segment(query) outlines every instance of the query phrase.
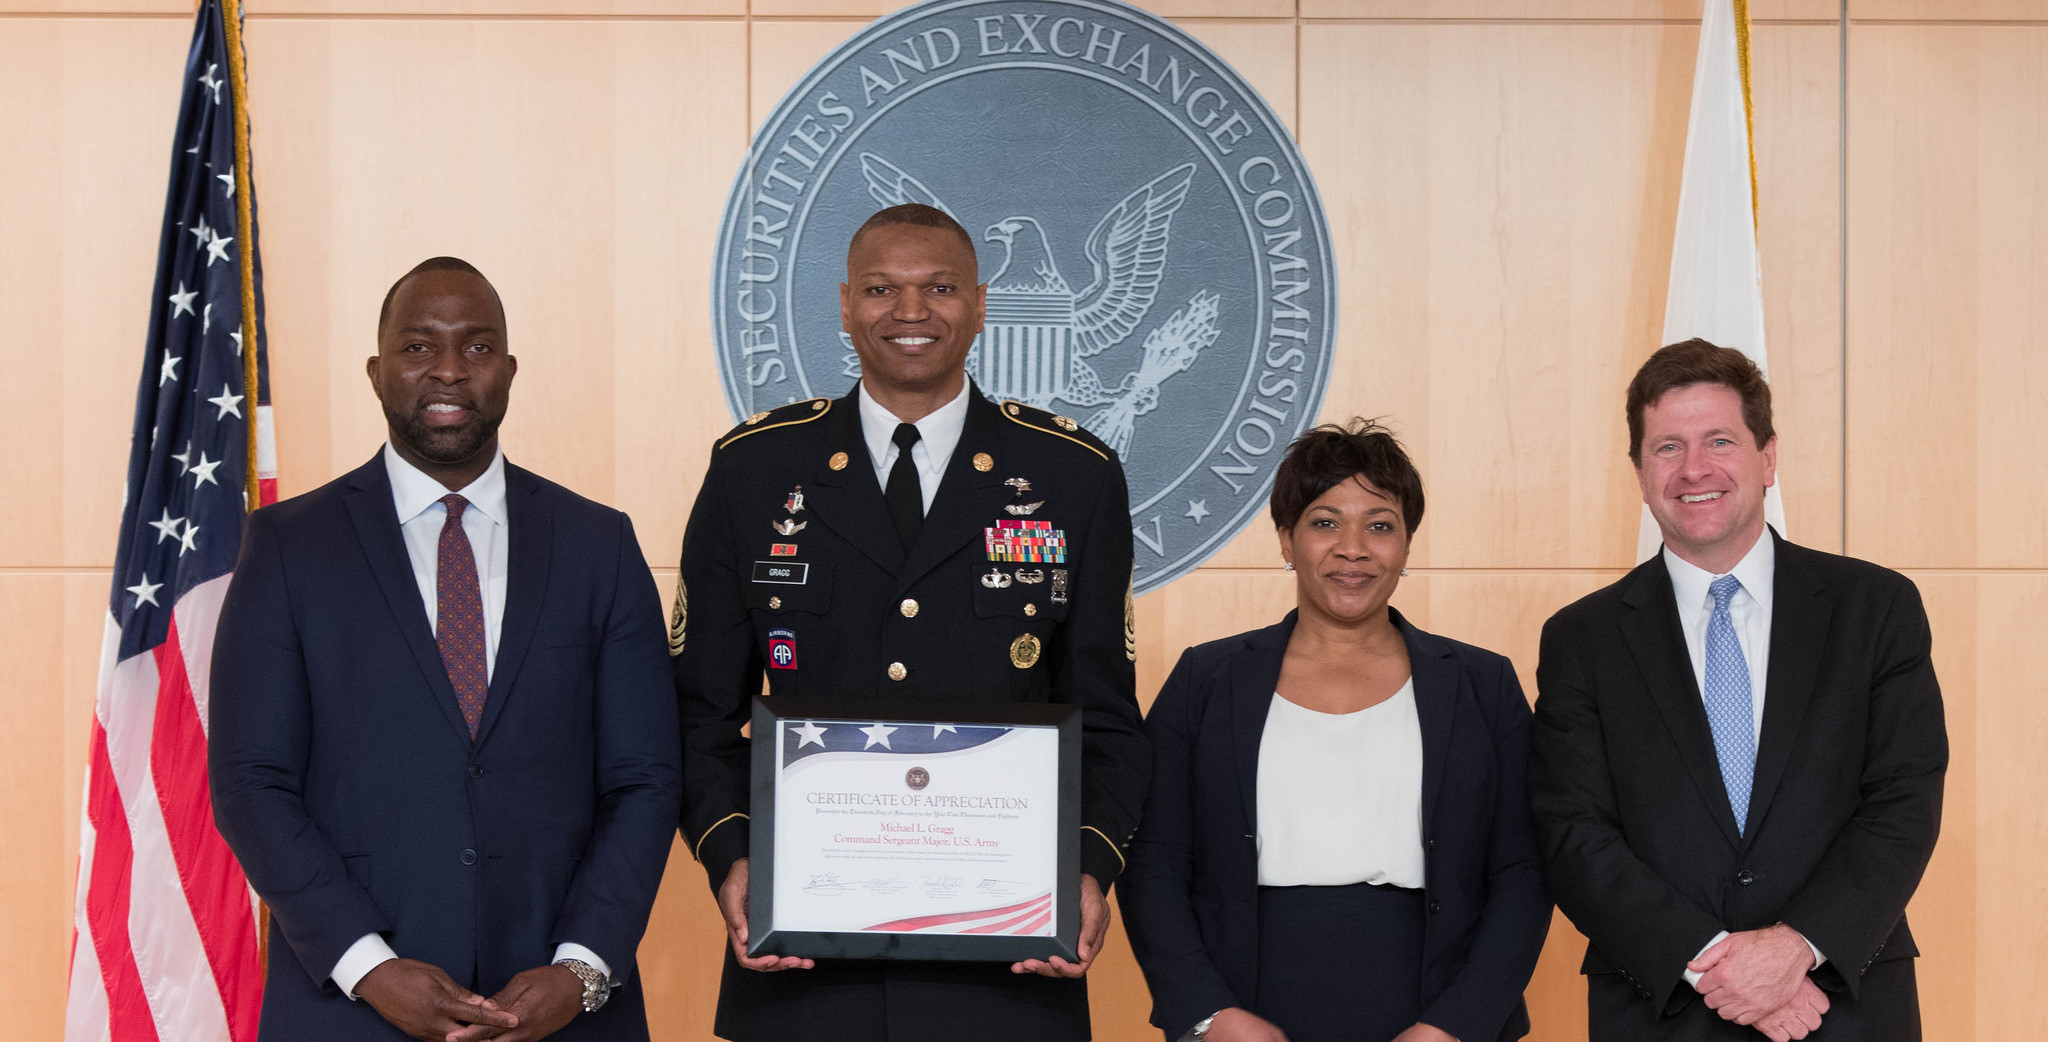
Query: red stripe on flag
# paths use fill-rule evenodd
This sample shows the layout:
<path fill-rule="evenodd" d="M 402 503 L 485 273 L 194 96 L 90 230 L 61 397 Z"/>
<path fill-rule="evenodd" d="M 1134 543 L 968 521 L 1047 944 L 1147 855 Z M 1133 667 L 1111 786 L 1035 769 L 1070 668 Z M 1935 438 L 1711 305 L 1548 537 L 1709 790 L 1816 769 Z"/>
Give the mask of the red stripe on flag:
<path fill-rule="evenodd" d="M 164 643 L 154 649 L 159 687 L 151 749 L 151 770 L 180 881 L 227 1016 L 230 1038 L 236 1042 L 254 1042 L 260 1015 L 262 975 L 256 956 L 256 929 L 245 876 L 216 828 L 207 786 L 206 743 L 185 665 L 175 615 Z"/>
<path fill-rule="evenodd" d="M 866 929 L 877 931 L 904 932 L 1025 911 L 1050 902 L 1050 895 L 1046 894 L 1013 905 L 953 913 L 939 914 L 900 919 L 874 925 Z"/>
<path fill-rule="evenodd" d="M 130 831 L 109 758 L 106 731 L 95 716 L 91 738 L 89 774 L 88 816 L 96 836 L 87 893 L 87 921 L 108 1000 L 110 1034 L 114 1042 L 155 1042 L 159 1038 L 141 982 L 129 935 L 130 883 L 133 855 Z"/>
<path fill-rule="evenodd" d="M 259 479 L 259 505 L 266 506 L 275 504 L 278 500 L 277 479 L 273 477 Z"/>

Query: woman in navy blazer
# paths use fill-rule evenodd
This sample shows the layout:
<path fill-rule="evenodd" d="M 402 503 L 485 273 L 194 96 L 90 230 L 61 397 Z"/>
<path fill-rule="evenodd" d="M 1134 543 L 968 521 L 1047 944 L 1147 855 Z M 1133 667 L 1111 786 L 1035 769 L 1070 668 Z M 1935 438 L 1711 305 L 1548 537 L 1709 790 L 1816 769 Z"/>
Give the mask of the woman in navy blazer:
<path fill-rule="evenodd" d="M 1155 766 L 1149 799 L 1119 889 L 1124 922 L 1154 998 L 1152 1021 L 1171 1040 L 1475 1042 L 1520 1038 L 1530 1026 L 1522 996 L 1550 924 L 1524 786 L 1530 711 L 1510 662 L 1500 655 L 1421 631 L 1388 606 L 1423 510 L 1421 479 L 1393 436 L 1374 423 L 1315 428 L 1291 445 L 1276 478 L 1272 506 L 1284 562 L 1297 579 L 1297 608 L 1279 623 L 1185 651 L 1147 716 Z M 1354 833 L 1349 846 L 1321 833 Z"/>

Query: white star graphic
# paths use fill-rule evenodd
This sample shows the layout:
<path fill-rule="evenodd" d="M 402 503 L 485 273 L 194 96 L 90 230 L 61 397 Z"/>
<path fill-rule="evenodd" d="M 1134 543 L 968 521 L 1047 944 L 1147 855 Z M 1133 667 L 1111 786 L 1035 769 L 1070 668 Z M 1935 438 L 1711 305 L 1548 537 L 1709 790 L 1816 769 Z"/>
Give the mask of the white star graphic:
<path fill-rule="evenodd" d="M 196 249 L 206 250 L 209 240 L 213 234 L 213 230 L 207 225 L 203 214 L 195 227 L 187 229 L 188 233 L 195 235 L 197 242 Z"/>
<path fill-rule="evenodd" d="M 233 342 L 235 352 L 238 357 L 242 354 L 243 346 L 243 335 L 241 331 L 237 330 L 229 334 Z"/>
<path fill-rule="evenodd" d="M 238 404 L 244 400 L 245 396 L 231 394 L 231 387 L 224 382 L 222 394 L 216 397 L 207 399 L 209 403 L 217 406 L 219 410 L 216 419 L 223 419 L 231 413 L 239 418 L 243 418 Z"/>
<path fill-rule="evenodd" d="M 167 507 L 163 511 L 160 520 L 146 523 L 158 530 L 159 534 L 157 542 L 159 544 L 167 538 L 179 538 L 178 530 L 184 519 L 172 518 Z"/>
<path fill-rule="evenodd" d="M 195 489 L 209 482 L 219 484 L 212 472 L 225 461 L 208 461 L 207 454 L 202 451 L 198 463 L 191 466 L 190 471 L 195 477 Z"/>
<path fill-rule="evenodd" d="M 801 727 L 795 729 L 794 733 L 800 736 L 799 749 L 810 744 L 818 744 L 822 749 L 826 745 L 822 740 L 823 735 L 827 732 L 828 728 L 818 727 L 813 721 L 806 721 Z"/>
<path fill-rule="evenodd" d="M 229 260 L 227 249 L 228 244 L 234 241 L 233 237 L 221 237 L 216 231 L 211 237 L 206 247 L 209 253 L 208 266 L 215 261 L 224 261 Z M 230 187 L 233 181 L 230 179 Z"/>
<path fill-rule="evenodd" d="M 174 308 L 172 319 L 179 314 L 196 314 L 191 303 L 198 296 L 197 292 L 186 290 L 185 286 L 181 280 L 177 293 L 172 294 L 168 299 Z"/>
<path fill-rule="evenodd" d="M 234 177 L 232 173 L 215 175 L 217 179 L 222 180 L 225 185 L 225 196 L 232 199 L 235 185 Z"/>
<path fill-rule="evenodd" d="M 191 470 L 190 466 L 191 446 L 189 441 L 184 452 L 177 454 L 173 454 L 169 457 L 178 462 L 180 466 L 180 472 L 181 476 Z"/>
<path fill-rule="evenodd" d="M 1206 500 L 1189 500 L 1189 508 L 1184 516 L 1190 517 L 1199 525 L 1210 512 L 1206 507 Z"/>
<path fill-rule="evenodd" d="M 183 356 L 173 356 L 166 351 L 160 368 L 159 381 L 160 388 L 164 383 L 177 379 L 176 368 Z"/>
<path fill-rule="evenodd" d="M 187 551 L 196 549 L 195 539 L 200 526 L 193 524 L 187 523 L 180 537 L 181 546 L 179 550 L 179 557 L 182 558 Z"/>
<path fill-rule="evenodd" d="M 939 724 L 935 723 L 933 727 L 932 739 L 938 738 L 941 733 L 947 732 L 958 733 L 955 725 L 947 724 Z"/>
<path fill-rule="evenodd" d="M 125 589 L 136 597 L 134 607 L 138 608 L 144 603 L 161 606 L 156 599 L 156 591 L 162 587 L 163 583 L 151 583 L 145 571 L 140 583 Z"/>
<path fill-rule="evenodd" d="M 886 749 L 892 748 L 887 737 L 899 728 L 895 728 L 878 722 L 871 726 L 859 729 L 869 737 L 863 748 L 871 748 L 878 744 Z"/>
<path fill-rule="evenodd" d="M 208 69 L 199 79 L 200 83 L 212 90 L 212 101 L 217 104 L 220 100 L 220 91 L 225 82 L 217 78 L 216 74 L 218 67 L 217 63 L 209 63 Z"/>
<path fill-rule="evenodd" d="M 195 144 L 189 148 L 185 150 L 186 154 L 198 155 L 201 146 L 196 141 Z"/>
<path fill-rule="evenodd" d="M 202 335 L 210 334 L 210 315 L 212 302 L 204 304 L 201 311 L 202 323 Z"/>

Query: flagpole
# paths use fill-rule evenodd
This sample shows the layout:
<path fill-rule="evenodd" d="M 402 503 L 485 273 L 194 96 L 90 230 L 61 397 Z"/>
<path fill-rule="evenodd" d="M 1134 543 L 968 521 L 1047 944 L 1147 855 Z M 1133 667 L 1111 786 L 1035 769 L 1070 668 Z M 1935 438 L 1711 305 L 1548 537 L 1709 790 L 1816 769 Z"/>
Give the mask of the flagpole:
<path fill-rule="evenodd" d="M 1732 0 L 1732 10 L 1735 30 L 1739 76 L 1744 110 L 1753 225 L 1760 237 L 1760 196 L 1755 152 L 1751 65 L 1751 22 L 1747 0 Z"/>
<path fill-rule="evenodd" d="M 245 486 L 247 509 L 252 512 L 261 505 L 259 470 L 259 424 L 254 421 L 259 394 L 259 358 L 256 303 L 255 261 L 258 256 L 250 168 L 250 136 L 246 99 L 247 79 L 242 40 L 240 0 L 220 0 L 229 68 L 235 156 L 234 172 L 237 224 L 243 241 L 237 257 L 241 275 L 241 321 L 245 386 L 252 422 L 248 423 Z"/>

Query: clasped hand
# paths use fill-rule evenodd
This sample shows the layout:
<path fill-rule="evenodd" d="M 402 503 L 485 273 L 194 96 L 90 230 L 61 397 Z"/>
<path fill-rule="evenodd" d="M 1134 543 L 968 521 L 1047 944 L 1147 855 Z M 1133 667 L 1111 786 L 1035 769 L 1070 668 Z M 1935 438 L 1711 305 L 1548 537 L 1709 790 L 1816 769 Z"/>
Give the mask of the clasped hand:
<path fill-rule="evenodd" d="M 521 972 L 489 999 L 461 987 L 436 965 L 409 959 L 390 959 L 374 968 L 358 982 L 354 993 L 395 1026 L 420 1042 L 479 1042 L 488 1038 L 508 1042 L 530 1042 L 547 1037 L 567 1024 L 581 1010 L 582 982 L 572 971 L 560 966 L 543 966 Z"/>
<path fill-rule="evenodd" d="M 1812 949 L 1797 931 L 1781 924 L 1762 929 L 1732 933 L 1688 964 L 1688 968 L 1702 975 L 1696 987 L 1708 1007 L 1725 1019 L 1746 1026 L 1752 1026 L 1775 1042 L 1803 1039 L 1819 1026 L 1830 1005 L 1826 995 L 1806 976 L 1814 963 Z"/>

